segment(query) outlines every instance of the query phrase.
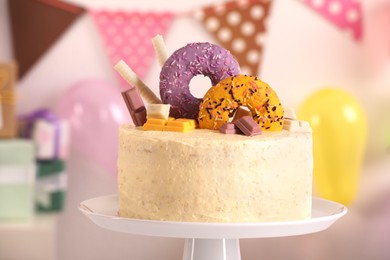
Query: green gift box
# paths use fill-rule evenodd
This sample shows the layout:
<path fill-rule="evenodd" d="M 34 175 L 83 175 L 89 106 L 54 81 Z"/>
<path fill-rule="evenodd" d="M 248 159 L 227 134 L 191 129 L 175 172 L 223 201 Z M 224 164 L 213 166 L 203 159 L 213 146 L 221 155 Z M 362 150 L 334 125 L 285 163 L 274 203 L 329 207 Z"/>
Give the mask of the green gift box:
<path fill-rule="evenodd" d="M 49 161 L 38 161 L 38 171 L 36 183 L 36 208 L 38 212 L 59 212 L 64 208 L 66 192 L 67 184 L 67 175 L 65 169 L 65 162 L 62 160 L 53 160 Z"/>
<path fill-rule="evenodd" d="M 34 144 L 32 141 L 20 139 L 7 139 L 3 140 L 0 140 L 0 219 L 7 220 L 23 219 L 32 217 L 34 210 L 34 187 L 36 174 L 35 155 L 35 149 Z"/>

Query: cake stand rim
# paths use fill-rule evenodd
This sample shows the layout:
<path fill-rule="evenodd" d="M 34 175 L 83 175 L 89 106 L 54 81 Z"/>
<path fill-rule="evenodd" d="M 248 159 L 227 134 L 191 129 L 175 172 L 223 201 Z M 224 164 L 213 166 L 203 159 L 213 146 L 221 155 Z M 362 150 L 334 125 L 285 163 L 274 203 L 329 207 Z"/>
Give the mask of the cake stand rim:
<path fill-rule="evenodd" d="M 80 203 L 78 209 L 97 225 L 101 227 L 109 230 L 137 235 L 164 237 L 181 238 L 215 239 L 228 238 L 254 238 L 277 237 L 293 236 L 314 233 L 327 229 L 348 212 L 348 208 L 340 203 L 312 196 L 312 214 L 321 215 L 304 220 L 285 221 L 275 222 L 180 222 L 153 220 L 133 219 L 120 217 L 112 211 L 117 207 L 117 194 L 110 194 L 89 199 Z M 99 207 L 99 203 L 103 203 L 103 208 Z"/>

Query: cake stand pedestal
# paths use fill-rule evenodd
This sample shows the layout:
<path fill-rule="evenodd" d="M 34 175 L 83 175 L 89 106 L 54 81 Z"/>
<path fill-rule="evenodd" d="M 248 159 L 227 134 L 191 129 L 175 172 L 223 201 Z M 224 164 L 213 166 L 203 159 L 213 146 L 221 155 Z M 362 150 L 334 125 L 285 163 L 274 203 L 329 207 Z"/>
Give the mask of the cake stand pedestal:
<path fill-rule="evenodd" d="M 312 217 L 306 220 L 281 222 L 219 223 L 182 222 L 156 221 L 132 219 L 118 217 L 117 213 L 118 207 L 118 199 L 117 195 L 108 195 L 84 201 L 79 206 L 80 211 L 90 218 L 95 224 L 103 228 L 114 231 L 140 235 L 166 237 L 185 238 L 185 243 L 183 256 L 183 260 L 241 260 L 240 253 L 239 238 L 254 238 L 281 237 L 307 234 L 321 231 L 327 229 L 336 221 L 347 213 L 347 208 L 339 203 L 313 197 L 312 204 Z"/>

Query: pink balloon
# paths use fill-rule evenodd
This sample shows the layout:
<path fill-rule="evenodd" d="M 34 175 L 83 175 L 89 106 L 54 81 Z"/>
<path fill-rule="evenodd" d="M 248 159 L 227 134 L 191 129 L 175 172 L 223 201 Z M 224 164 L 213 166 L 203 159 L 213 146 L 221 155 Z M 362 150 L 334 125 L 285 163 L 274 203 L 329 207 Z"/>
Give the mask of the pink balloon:
<path fill-rule="evenodd" d="M 58 110 L 58 114 L 69 121 L 71 130 L 71 143 L 76 148 L 112 174 L 116 176 L 117 172 L 118 136 L 118 128 L 121 124 L 131 122 L 131 119 L 124 102 L 121 96 L 119 88 L 104 81 L 91 79 L 78 82 L 71 87 L 62 97 L 59 103 Z"/>

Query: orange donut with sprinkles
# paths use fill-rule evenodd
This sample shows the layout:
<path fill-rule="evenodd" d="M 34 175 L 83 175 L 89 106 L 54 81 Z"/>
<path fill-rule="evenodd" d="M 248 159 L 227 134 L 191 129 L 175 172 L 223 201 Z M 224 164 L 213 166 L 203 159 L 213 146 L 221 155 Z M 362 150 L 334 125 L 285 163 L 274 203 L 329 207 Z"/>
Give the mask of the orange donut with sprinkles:
<path fill-rule="evenodd" d="M 205 95 L 201 104 L 198 119 L 199 127 L 205 129 L 218 129 L 232 117 L 240 106 L 246 106 L 251 112 L 253 118 L 263 131 L 281 131 L 283 128 L 283 121 L 284 110 L 276 93 L 270 86 L 256 77 L 244 75 L 237 75 L 225 79 L 221 81 L 216 85 L 209 89 Z"/>

